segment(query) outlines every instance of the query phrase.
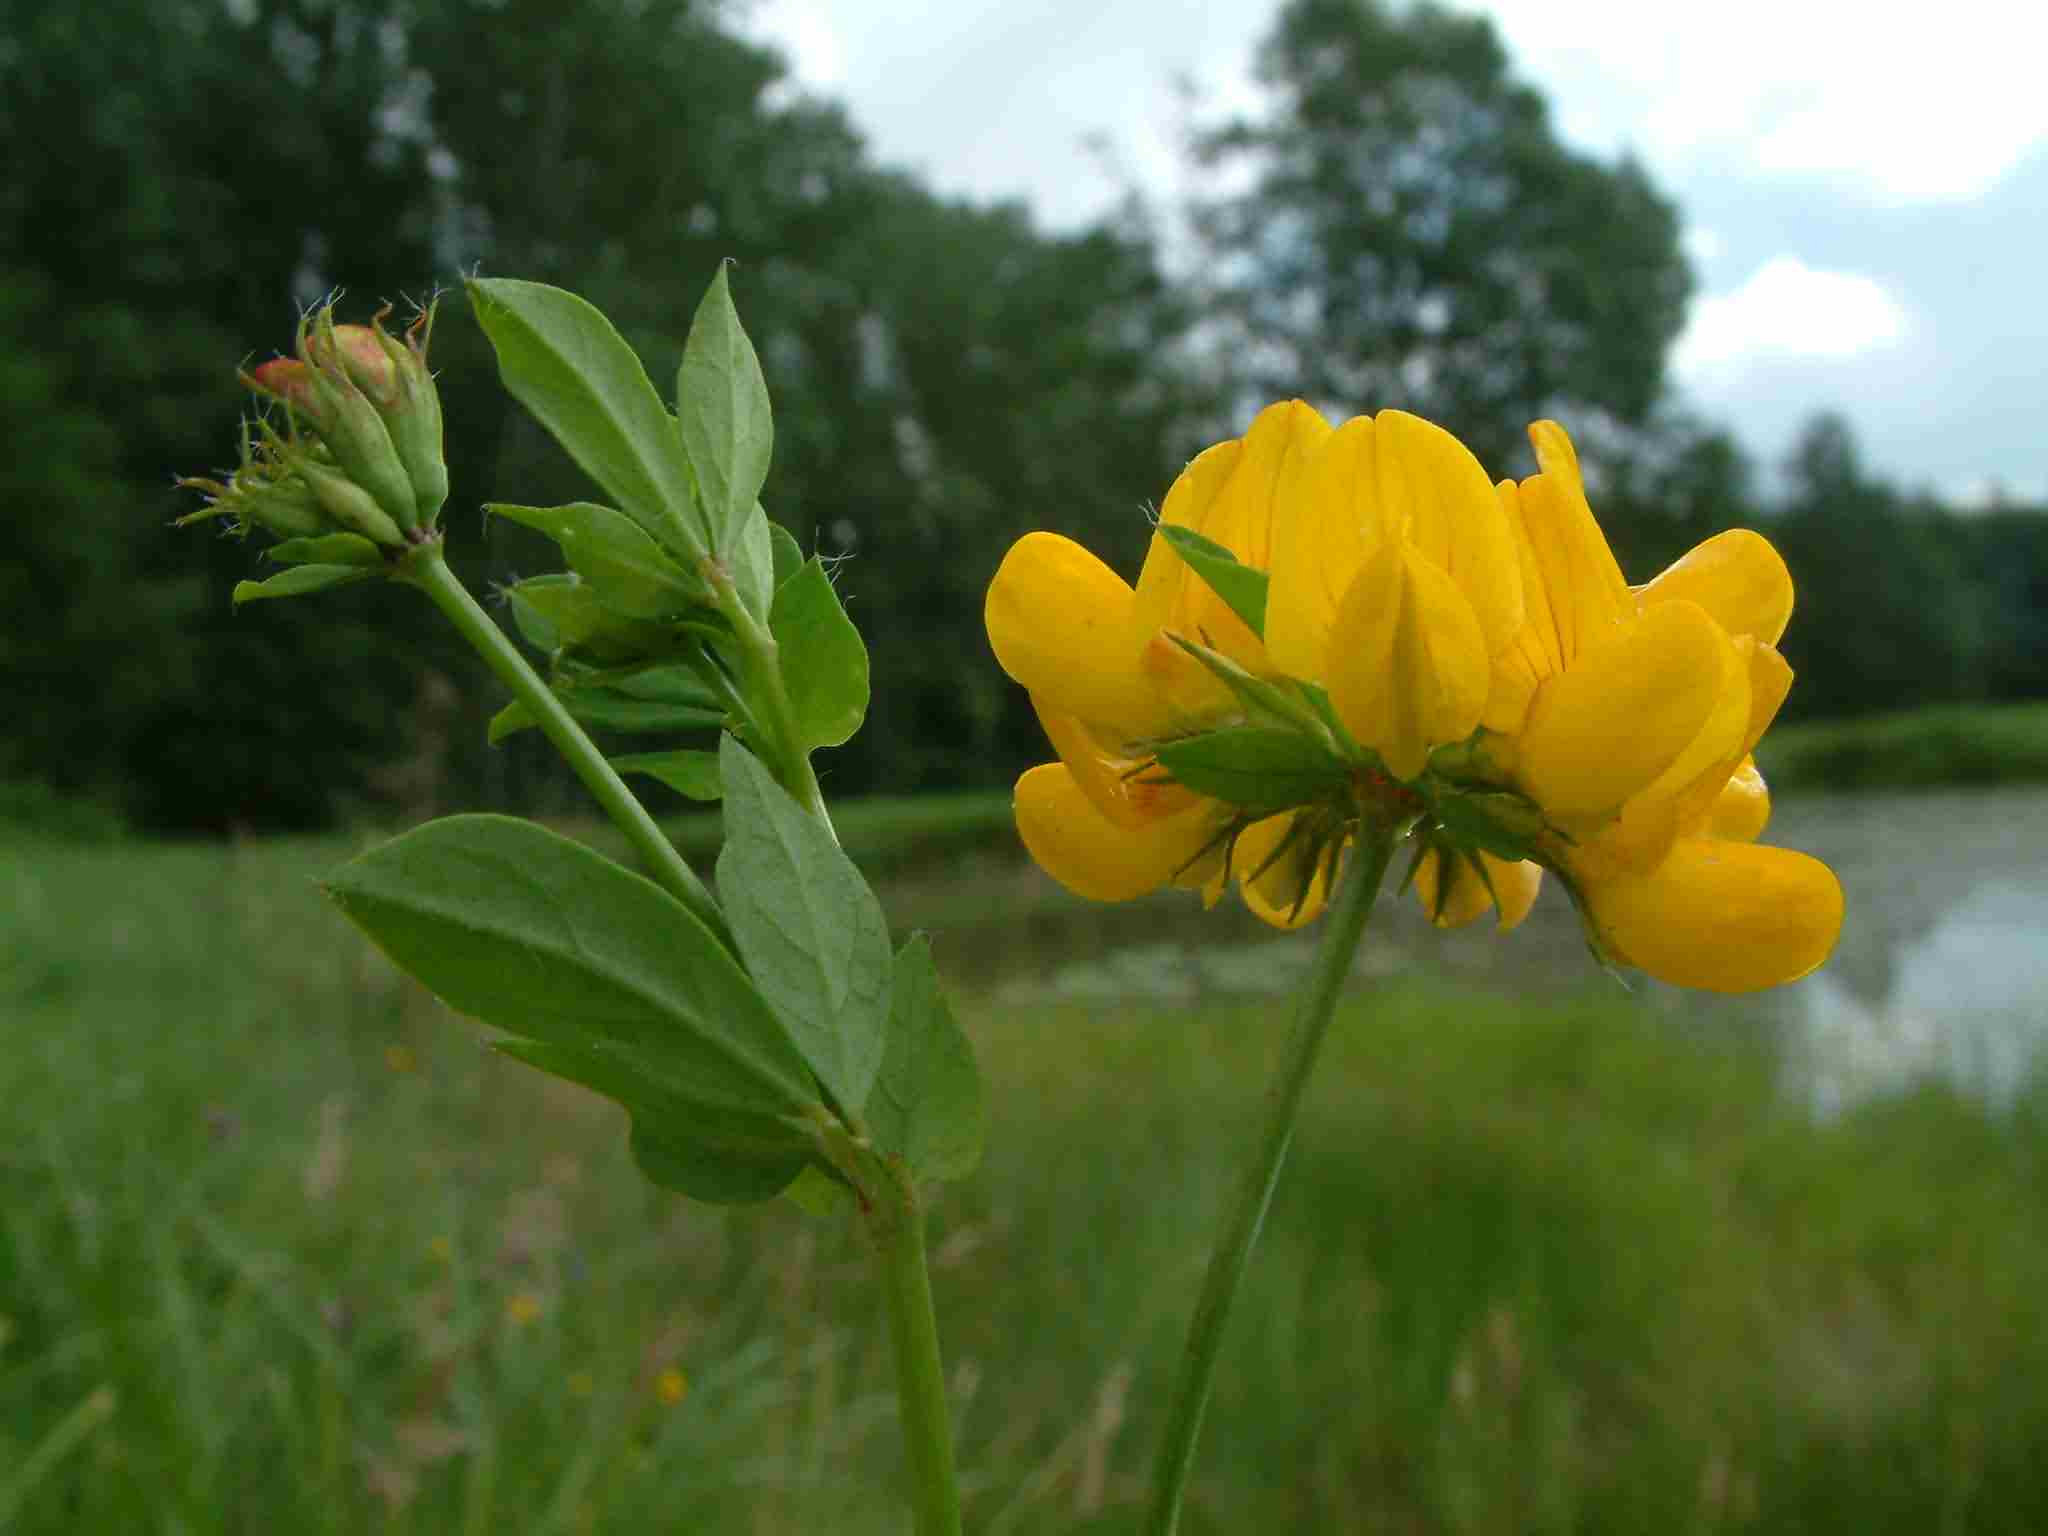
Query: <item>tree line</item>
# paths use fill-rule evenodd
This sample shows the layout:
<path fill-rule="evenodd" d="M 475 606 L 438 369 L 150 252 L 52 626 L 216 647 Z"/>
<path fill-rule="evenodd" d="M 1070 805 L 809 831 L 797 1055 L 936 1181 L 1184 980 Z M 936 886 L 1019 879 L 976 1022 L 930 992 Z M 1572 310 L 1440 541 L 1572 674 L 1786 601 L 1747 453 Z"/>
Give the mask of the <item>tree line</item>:
<path fill-rule="evenodd" d="M 1803 439 L 1784 506 L 1761 506 L 1751 467 L 1727 435 L 1672 415 L 1662 369 L 1691 290 L 1675 210 L 1640 168 L 1568 149 L 1487 22 L 1425 5 L 1396 11 L 1369 0 L 1293 0 L 1261 52 L 1271 109 L 1204 135 L 1195 152 L 1244 189 L 1191 210 L 1201 258 L 1192 277 L 1169 278 L 1153 213 L 1136 202 L 1090 230 L 1047 233 L 1021 204 L 969 205 L 877 163 L 838 106 L 791 91 L 782 62 L 706 0 L 112 0 L 95 7 L 17 0 L 0 20 L 0 404 L 13 450 L 0 465 L 13 536 L 0 565 L 0 780 L 39 781 L 165 830 L 315 825 L 363 809 L 424 809 L 450 783 L 504 804 L 574 803 L 543 751 L 482 744 L 493 692 L 420 605 L 381 587 L 231 613 L 226 597 L 253 551 L 167 526 L 192 504 L 169 475 L 220 466 L 236 439 L 235 364 L 289 345 L 298 307 L 339 286 L 369 309 L 473 269 L 572 285 L 610 313 L 658 379 L 672 375 L 694 299 L 724 258 L 776 399 L 777 455 L 765 498 L 811 549 L 846 558 L 840 579 L 880 680 L 868 726 L 832 763 L 836 794 L 1002 782 L 1040 749 L 1027 705 L 984 657 L 980 596 L 1001 549 L 1028 527 L 1058 528 L 1134 573 L 1153 507 L 1191 451 L 1241 427 L 1247 402 L 1299 393 L 1336 414 L 1400 404 L 1453 425 L 1499 473 L 1520 469 L 1519 428 L 1541 413 L 1596 427 L 1610 470 L 1599 505 L 1634 575 L 1721 526 L 1766 523 L 1803 592 L 1791 646 L 1803 712 L 1830 715 L 1943 699 L 2048 693 L 2044 517 L 2028 511 L 1959 519 L 1869 475 L 1839 421 L 1818 420 Z M 577 473 L 504 395 L 458 294 L 447 301 L 433 350 L 448 415 L 452 552 L 468 580 L 498 584 L 550 564 L 536 537 L 469 512 L 488 498 L 547 504 L 588 494 Z"/>

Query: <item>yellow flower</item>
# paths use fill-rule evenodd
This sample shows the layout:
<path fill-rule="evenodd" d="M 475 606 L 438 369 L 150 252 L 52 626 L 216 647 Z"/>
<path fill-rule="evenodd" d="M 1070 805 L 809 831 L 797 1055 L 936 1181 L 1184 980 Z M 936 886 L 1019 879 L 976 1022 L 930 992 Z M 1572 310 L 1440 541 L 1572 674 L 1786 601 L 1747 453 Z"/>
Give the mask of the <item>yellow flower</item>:
<path fill-rule="evenodd" d="M 1156 533 L 1135 590 L 1087 550 L 1060 535 L 1029 533 L 1010 550 L 989 588 L 984 615 L 992 646 L 1003 669 L 1027 690 L 1060 761 L 1028 770 L 1015 787 L 1019 833 L 1039 865 L 1077 894 L 1104 902 L 1130 899 L 1171 883 L 1201 890 L 1212 903 L 1235 874 L 1252 909 L 1271 922 L 1305 921 L 1321 908 L 1322 883 L 1291 854 L 1292 817 L 1270 817 L 1229 840 L 1236 809 L 1150 774 L 1151 743 L 1233 722 L 1242 708 L 1228 687 L 1175 643 L 1175 636 L 1207 645 L 1257 676 L 1275 671 L 1264 642 Z M 1190 463 L 1165 499 L 1160 522 L 1192 529 L 1259 571 L 1271 565 L 1276 521 L 1297 500 L 1300 475 L 1331 429 L 1315 411 L 1297 400 L 1268 407 L 1242 438 L 1213 446 Z"/>
<path fill-rule="evenodd" d="M 664 1406 L 674 1406 L 682 1402 L 688 1393 L 688 1381 L 681 1369 L 671 1366 L 660 1371 L 655 1382 L 655 1395 Z"/>
<path fill-rule="evenodd" d="M 532 1292 L 520 1291 L 509 1296 L 504 1305 L 504 1314 L 507 1321 L 515 1326 L 523 1327 L 537 1321 L 543 1312 L 543 1304 L 540 1297 Z"/>
<path fill-rule="evenodd" d="M 1488 727 L 1511 738 L 1509 778 L 1571 839 L 1552 850 L 1612 958 L 1678 984 L 1736 993 L 1802 977 L 1826 959 L 1839 933 L 1843 904 L 1840 883 L 1826 866 L 1802 853 L 1752 844 L 1768 819 L 1768 796 L 1750 754 L 1786 696 L 1792 674 L 1775 647 L 1793 608 L 1790 576 L 1769 542 L 1744 529 L 1709 538 L 1644 587 L 1629 589 L 1590 511 L 1572 444 L 1556 423 L 1539 422 L 1530 429 L 1542 473 L 1497 491 L 1518 543 L 1526 614 L 1515 643 L 1495 664 L 1485 714 Z"/>
<path fill-rule="evenodd" d="M 1397 780 L 1418 778 L 1433 747 L 1466 740 L 1482 720 L 1495 658 L 1512 647 L 1524 619 L 1516 544 L 1502 506 L 1478 460 L 1450 432 L 1406 413 L 1392 410 L 1347 421 L 1322 443 L 1301 477 L 1301 506 L 1276 524 L 1266 642 L 1280 671 L 1326 685 L 1332 706 L 1359 744 L 1377 753 Z"/>

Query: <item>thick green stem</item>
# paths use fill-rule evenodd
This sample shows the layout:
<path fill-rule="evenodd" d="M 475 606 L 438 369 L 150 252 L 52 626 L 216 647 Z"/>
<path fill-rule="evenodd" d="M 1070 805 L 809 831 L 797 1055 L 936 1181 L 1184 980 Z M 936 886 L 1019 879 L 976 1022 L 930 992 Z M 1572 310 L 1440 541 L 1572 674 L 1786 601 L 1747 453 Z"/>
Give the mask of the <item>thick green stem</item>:
<path fill-rule="evenodd" d="M 539 723 L 540 728 L 634 848 L 649 874 L 724 940 L 729 932 L 712 896 L 573 717 L 496 624 L 449 569 L 438 542 L 420 545 L 406 556 L 399 577 L 423 590 Z"/>
<path fill-rule="evenodd" d="M 740 657 L 746 688 L 760 731 L 768 740 L 753 743 L 785 789 L 836 835 L 806 747 L 799 734 L 794 713 L 780 668 L 779 647 L 771 629 L 747 608 L 729 577 L 715 570 L 711 580 L 718 607 L 731 624 Z"/>
<path fill-rule="evenodd" d="M 1375 832 L 1351 856 L 1285 1047 L 1278 1074 L 1270 1086 L 1259 1141 L 1212 1257 L 1191 1325 L 1164 1437 L 1155 1459 L 1152 1500 L 1144 1530 L 1148 1536 L 1173 1536 L 1192 1464 L 1223 1334 L 1288 1151 L 1301 1102 L 1393 848 L 1391 836 Z"/>
<path fill-rule="evenodd" d="M 926 1261 L 922 1210 L 909 1172 L 893 1162 L 889 1166 L 889 1188 L 878 1192 L 868 1215 L 868 1227 L 875 1242 L 897 1368 L 900 1411 L 912 1488 L 916 1536 L 958 1536 L 961 1531 L 950 1414 Z"/>

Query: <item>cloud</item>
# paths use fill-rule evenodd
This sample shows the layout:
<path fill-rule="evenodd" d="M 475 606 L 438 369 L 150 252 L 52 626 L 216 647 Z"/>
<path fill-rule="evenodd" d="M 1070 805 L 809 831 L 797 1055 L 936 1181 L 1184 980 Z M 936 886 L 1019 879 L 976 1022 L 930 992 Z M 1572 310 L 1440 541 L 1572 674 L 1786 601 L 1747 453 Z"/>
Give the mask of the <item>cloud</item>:
<path fill-rule="evenodd" d="M 1907 330 L 1907 312 L 1888 291 L 1867 275 L 1813 269 L 1792 255 L 1779 255 L 1766 262 L 1733 292 L 1706 295 L 1695 301 L 1673 354 L 1673 368 L 1683 377 L 1766 356 L 1845 359 L 1899 342 Z"/>
<path fill-rule="evenodd" d="M 1801 0 L 1730 0 L 1678 22 L 1669 9 L 1626 0 L 1494 0 L 1486 6 L 1511 42 L 1519 67 L 1553 94 L 1565 131 L 1607 150 L 1631 144 L 1667 173 L 1693 161 L 1720 161 L 1773 176 L 1839 178 L 1872 203 L 1895 206 L 1966 201 L 1984 193 L 2048 135 L 2048 94 L 2039 87 L 2039 60 L 2048 50 L 2048 7 L 2012 5 L 2011 0 L 1946 0 L 1936 25 L 1886 23 L 1875 10 Z"/>

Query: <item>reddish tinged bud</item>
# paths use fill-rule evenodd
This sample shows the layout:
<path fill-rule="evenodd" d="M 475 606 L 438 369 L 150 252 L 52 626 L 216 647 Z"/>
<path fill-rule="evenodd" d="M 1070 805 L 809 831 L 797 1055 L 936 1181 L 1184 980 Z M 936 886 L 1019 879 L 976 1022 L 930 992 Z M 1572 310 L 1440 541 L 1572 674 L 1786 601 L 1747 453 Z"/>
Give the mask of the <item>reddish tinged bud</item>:
<path fill-rule="evenodd" d="M 403 388 L 393 360 L 380 337 L 381 330 L 359 325 L 334 325 L 330 332 L 318 329 L 307 338 L 310 359 L 323 368 L 338 367 L 374 405 L 385 416 L 402 400 Z"/>
<path fill-rule="evenodd" d="M 254 389 L 309 415 L 314 411 L 313 381 L 310 368 L 304 363 L 295 359 L 278 357 L 243 375 L 244 382 Z"/>

